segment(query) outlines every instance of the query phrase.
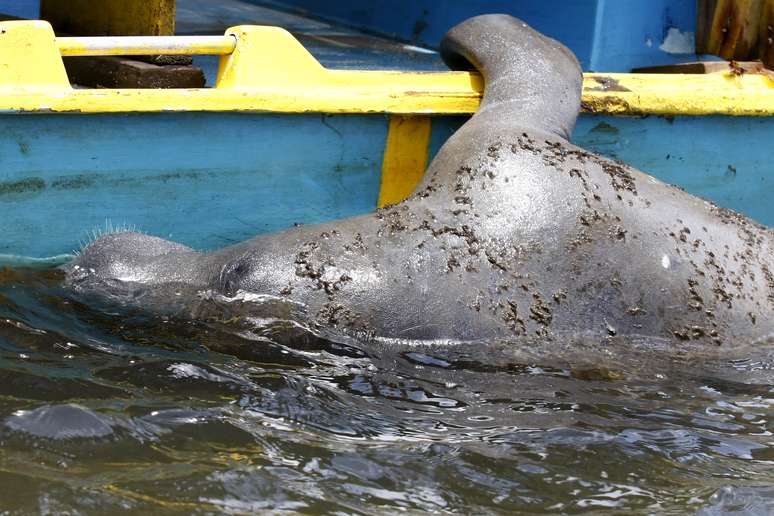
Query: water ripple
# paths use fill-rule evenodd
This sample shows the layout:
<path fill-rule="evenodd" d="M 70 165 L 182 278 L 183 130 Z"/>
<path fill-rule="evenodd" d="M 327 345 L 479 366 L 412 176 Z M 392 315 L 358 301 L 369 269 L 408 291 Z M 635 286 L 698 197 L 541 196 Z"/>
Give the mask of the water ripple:
<path fill-rule="evenodd" d="M 149 512 L 287 512 L 359 514 L 412 513 L 623 513 L 771 514 L 774 510 L 774 356 L 770 346 L 739 347 L 736 357 L 703 350 L 672 349 L 665 343 L 644 340 L 450 343 L 370 342 L 328 333 L 276 315 L 277 299 L 202 297 L 199 323 L 84 302 L 59 291 L 60 276 L 56 270 L 2 269 L 0 273 L 0 489 L 9 512 Z M 260 317 L 241 314 L 245 303 L 267 304 Z M 300 307 L 279 307 L 292 315 Z"/>

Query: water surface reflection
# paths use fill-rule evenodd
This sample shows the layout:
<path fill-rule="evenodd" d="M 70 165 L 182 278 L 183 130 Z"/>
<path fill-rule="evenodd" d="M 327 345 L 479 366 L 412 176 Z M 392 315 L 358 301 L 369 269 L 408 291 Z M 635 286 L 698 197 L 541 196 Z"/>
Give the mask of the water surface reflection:
<path fill-rule="evenodd" d="M 529 511 L 538 513 L 577 512 L 683 513 L 722 514 L 739 510 L 761 515 L 774 512 L 774 375 L 771 343 L 758 343 L 740 351 L 678 349 L 649 341 L 563 341 L 548 343 L 469 343 L 450 346 L 355 341 L 338 336 L 316 334 L 288 321 L 260 320 L 189 322 L 109 307 L 89 306 L 60 292 L 58 271 L 0 270 L 0 500 L 4 509 L 22 512 L 106 512 L 118 506 L 128 512 L 248 512 L 263 510 L 385 514 L 399 510 L 474 513 Z"/>

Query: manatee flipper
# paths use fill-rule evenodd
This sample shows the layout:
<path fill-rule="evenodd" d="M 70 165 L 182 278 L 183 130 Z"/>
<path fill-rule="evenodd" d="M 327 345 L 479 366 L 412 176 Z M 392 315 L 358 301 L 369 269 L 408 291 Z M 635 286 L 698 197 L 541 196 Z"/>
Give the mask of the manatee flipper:
<path fill-rule="evenodd" d="M 567 140 L 573 129 L 579 111 L 582 86 L 582 72 L 576 57 L 560 43 L 536 31 L 520 20 L 507 15 L 482 15 L 464 21 L 447 32 L 441 43 L 441 56 L 450 68 L 456 70 L 479 70 L 484 77 L 485 93 L 482 103 L 473 119 L 491 116 L 510 121 L 516 125 L 545 130 Z"/>

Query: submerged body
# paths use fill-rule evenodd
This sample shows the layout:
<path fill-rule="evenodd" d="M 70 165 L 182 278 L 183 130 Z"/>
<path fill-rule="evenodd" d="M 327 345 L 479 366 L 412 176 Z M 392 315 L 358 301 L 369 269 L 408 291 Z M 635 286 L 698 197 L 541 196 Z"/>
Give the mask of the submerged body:
<path fill-rule="evenodd" d="M 136 233 L 110 234 L 89 245 L 67 271 L 67 283 L 77 290 L 104 295 L 132 296 L 136 302 L 197 312 L 202 291 L 233 298 L 248 292 L 286 301 L 316 325 L 386 338 L 471 340 L 531 336 L 546 338 L 558 335 L 639 335 L 682 341 L 721 343 L 732 337 L 749 341 L 769 337 L 774 331 L 774 237 L 772 230 L 662 183 L 645 174 L 577 148 L 567 141 L 580 108 L 581 72 L 575 59 L 564 47 L 511 17 L 496 15 L 473 18 L 451 30 L 441 47 L 444 57 L 453 68 L 477 67 L 485 75 L 485 98 L 477 114 L 445 143 L 411 198 L 373 214 L 266 235 L 214 253 L 198 253 L 186 247 Z"/>

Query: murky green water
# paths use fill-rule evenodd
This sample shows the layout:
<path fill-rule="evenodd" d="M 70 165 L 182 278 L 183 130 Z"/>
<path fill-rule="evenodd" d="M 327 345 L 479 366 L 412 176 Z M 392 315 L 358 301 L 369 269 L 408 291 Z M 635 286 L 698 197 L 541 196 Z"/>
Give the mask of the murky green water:
<path fill-rule="evenodd" d="M 85 305 L 59 290 L 59 272 L 0 269 L 0 507 L 12 513 L 192 513 L 279 511 L 346 514 L 441 513 L 648 513 L 774 514 L 774 344 L 728 355 L 670 348 L 647 342 L 500 343 L 433 346 L 360 343 L 337 337 L 323 337 L 281 321 L 189 323 L 146 314 Z"/>

